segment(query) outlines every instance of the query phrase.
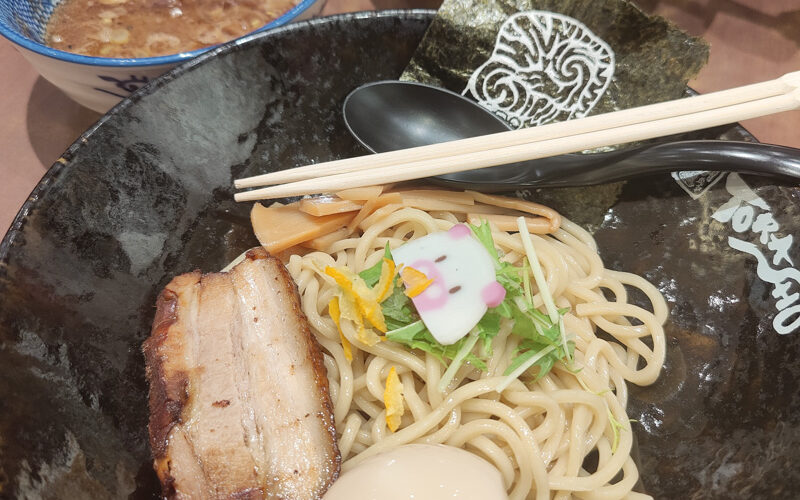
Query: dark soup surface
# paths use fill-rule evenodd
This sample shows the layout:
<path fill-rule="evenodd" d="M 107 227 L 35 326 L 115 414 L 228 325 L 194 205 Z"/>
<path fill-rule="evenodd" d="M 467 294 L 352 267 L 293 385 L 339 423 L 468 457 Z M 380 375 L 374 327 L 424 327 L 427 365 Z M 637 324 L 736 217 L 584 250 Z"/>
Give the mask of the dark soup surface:
<path fill-rule="evenodd" d="M 255 30 L 278 17 L 297 4 L 301 0 L 64 0 L 55 9 L 48 23 L 45 39 L 48 45 L 57 49 L 90 56 L 125 58 L 151 57 L 191 51 L 207 46 L 222 43 Z"/>

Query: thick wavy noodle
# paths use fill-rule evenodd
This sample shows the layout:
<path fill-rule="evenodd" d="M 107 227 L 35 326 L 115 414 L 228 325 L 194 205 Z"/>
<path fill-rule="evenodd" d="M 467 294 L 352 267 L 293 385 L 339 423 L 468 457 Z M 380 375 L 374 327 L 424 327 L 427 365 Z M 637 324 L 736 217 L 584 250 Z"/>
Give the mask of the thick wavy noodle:
<path fill-rule="evenodd" d="M 434 356 L 387 341 L 369 347 L 357 341 L 355 327 L 343 320 L 342 331 L 354 347 L 352 363 L 346 359 L 336 327 L 326 308 L 338 288 L 324 272 L 326 265 L 346 266 L 358 272 L 371 266 L 380 259 L 387 241 L 393 249 L 409 240 L 449 228 L 464 218 L 463 214 L 427 211 L 397 206 L 393 212 L 369 223 L 362 235 L 335 242 L 328 251 L 291 256 L 287 267 L 299 286 L 304 310 L 324 350 L 344 471 L 379 452 L 406 443 L 441 443 L 465 448 L 494 464 L 500 471 L 511 499 L 583 498 L 592 499 L 631 498 L 639 474 L 630 454 L 634 438 L 625 408 L 628 395 L 626 381 L 643 386 L 656 381 L 665 357 L 665 340 L 662 327 L 668 313 L 664 299 L 654 287 L 639 276 L 605 269 L 590 234 L 565 219 L 551 233 L 531 236 L 557 307 L 569 307 L 564 319 L 567 334 L 576 342 L 573 369 L 559 363 L 545 376 L 534 383 L 535 369 L 523 375 L 499 395 L 496 390 L 519 342 L 510 332 L 511 324 L 503 324 L 485 373 L 465 364 L 444 395 L 436 389 L 445 368 Z M 386 426 L 383 398 L 385 379 L 394 365 L 404 388 L 406 411 L 399 429 L 393 433 Z M 521 264 L 525 252 L 519 235 L 493 229 L 494 240 L 509 262 Z M 628 291 L 637 288 L 651 301 L 647 309 L 628 303 Z M 537 293 L 533 303 L 542 310 L 542 300 Z M 560 218 L 550 220 L 557 226 Z"/>

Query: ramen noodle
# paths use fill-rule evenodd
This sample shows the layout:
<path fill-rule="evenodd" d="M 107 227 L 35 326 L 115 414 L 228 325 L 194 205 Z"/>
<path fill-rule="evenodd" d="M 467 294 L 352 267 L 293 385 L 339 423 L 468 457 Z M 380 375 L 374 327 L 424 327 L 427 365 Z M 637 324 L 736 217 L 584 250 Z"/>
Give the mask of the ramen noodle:
<path fill-rule="evenodd" d="M 464 448 L 490 461 L 500 472 L 510 498 L 621 498 L 641 495 L 631 491 L 640 476 L 631 455 L 633 432 L 626 412 L 627 384 L 650 385 L 658 378 L 665 356 L 665 339 L 662 327 L 668 313 L 665 300 L 655 287 L 639 276 L 605 268 L 591 234 L 547 208 L 531 204 L 538 216 L 528 215 L 528 225 L 535 234 L 529 236 L 546 285 L 538 288 L 527 261 L 526 238 L 515 230 L 500 230 L 504 214 L 518 216 L 520 207 L 508 198 L 481 196 L 471 209 L 476 215 L 436 209 L 437 200 L 417 204 L 435 208 L 423 210 L 410 203 L 391 205 L 362 221 L 355 233 L 331 243 L 325 250 L 289 256 L 287 268 L 299 287 L 303 309 L 322 347 L 334 406 L 334 414 L 344 472 L 381 452 L 408 443 L 445 444 Z M 386 245 L 395 250 L 407 242 L 449 229 L 466 221 L 478 225 L 491 224 L 491 236 L 501 261 L 518 267 L 533 305 L 543 312 L 550 297 L 559 310 L 564 338 L 571 348 L 544 373 L 541 366 L 532 366 L 518 376 L 509 374 L 509 367 L 519 355 L 523 340 L 512 332 L 514 322 L 504 317 L 488 351 L 478 343 L 473 352 L 483 351 L 484 367 L 465 361 L 454 374 L 447 371 L 453 359 L 391 341 L 392 332 L 366 343 L 357 323 L 331 313 L 331 301 L 342 292 L 330 269 L 348 269 L 358 273 L 373 267 L 386 255 Z M 645 308 L 628 301 L 630 289 L 638 289 L 649 302 Z M 385 396 L 395 387 L 403 388 L 400 409 Z M 443 376 L 453 378 L 442 387 Z"/>

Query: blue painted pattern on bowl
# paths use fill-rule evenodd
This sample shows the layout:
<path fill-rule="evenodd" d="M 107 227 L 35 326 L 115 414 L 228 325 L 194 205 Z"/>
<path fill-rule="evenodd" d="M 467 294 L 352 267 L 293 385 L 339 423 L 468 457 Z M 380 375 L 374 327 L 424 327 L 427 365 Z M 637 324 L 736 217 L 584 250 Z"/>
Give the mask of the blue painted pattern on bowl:
<path fill-rule="evenodd" d="M 143 58 L 103 58 L 65 52 L 48 47 L 44 42 L 47 22 L 59 0 L 0 0 L 0 34 L 13 42 L 22 55 L 36 68 L 40 75 L 58 87 L 74 100 L 91 109 L 103 113 L 130 94 L 173 67 L 213 48 L 208 47 L 192 51 L 163 56 Z M 301 0 L 297 5 L 279 17 L 255 31 L 258 32 L 317 16 L 325 4 L 325 0 Z"/>

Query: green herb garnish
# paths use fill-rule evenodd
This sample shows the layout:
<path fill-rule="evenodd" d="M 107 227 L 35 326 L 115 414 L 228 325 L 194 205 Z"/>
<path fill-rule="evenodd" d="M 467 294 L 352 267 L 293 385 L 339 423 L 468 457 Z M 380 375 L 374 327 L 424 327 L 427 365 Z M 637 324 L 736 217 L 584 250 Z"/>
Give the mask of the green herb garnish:
<path fill-rule="evenodd" d="M 383 259 L 379 259 L 377 263 L 371 267 L 360 272 L 359 275 L 369 287 L 374 287 L 380 279 L 382 269 Z M 384 258 L 391 260 L 393 259 L 388 241 L 385 247 Z"/>
<path fill-rule="evenodd" d="M 443 392 L 465 361 L 481 370 L 487 370 L 486 363 L 493 351 L 492 343 L 499 331 L 503 320 L 513 320 L 511 332 L 522 339 L 506 372 L 507 379 L 498 388 L 499 393 L 517 377 L 535 365 L 538 369 L 536 380 L 547 374 L 558 361 L 571 360 L 574 350 L 574 342 L 567 341 L 563 330 L 563 316 L 569 309 L 555 309 L 545 314 L 534 308 L 529 277 L 533 274 L 540 292 L 545 304 L 554 305 L 538 262 L 531 264 L 532 259 L 525 258 L 521 267 L 502 261 L 494 242 L 489 224 L 485 222 L 479 225 L 469 225 L 474 235 L 491 256 L 498 282 L 506 289 L 506 297 L 500 305 L 490 308 L 468 335 L 451 345 L 441 345 L 431 334 L 420 319 L 410 298 L 405 295 L 399 280 L 395 280 L 392 293 L 381 305 L 388 330 L 385 336 L 388 340 L 429 353 L 448 366 L 440 382 L 440 388 Z M 379 262 L 359 274 L 370 287 L 379 281 L 382 263 Z M 391 252 L 387 243 L 385 257 L 391 259 Z"/>

